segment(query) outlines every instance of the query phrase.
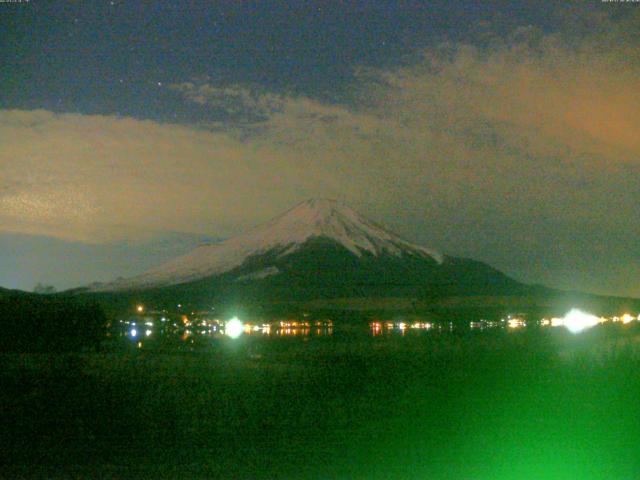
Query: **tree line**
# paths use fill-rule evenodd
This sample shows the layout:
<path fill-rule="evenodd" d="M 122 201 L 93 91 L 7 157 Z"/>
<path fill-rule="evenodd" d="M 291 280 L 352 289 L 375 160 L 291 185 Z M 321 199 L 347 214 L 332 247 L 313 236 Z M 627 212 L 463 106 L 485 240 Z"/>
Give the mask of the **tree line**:
<path fill-rule="evenodd" d="M 19 292 L 0 293 L 0 351 L 9 352 L 48 352 L 79 351 L 98 348 L 104 336 L 107 319 L 101 307 L 87 299 L 65 295 L 42 295 Z"/>

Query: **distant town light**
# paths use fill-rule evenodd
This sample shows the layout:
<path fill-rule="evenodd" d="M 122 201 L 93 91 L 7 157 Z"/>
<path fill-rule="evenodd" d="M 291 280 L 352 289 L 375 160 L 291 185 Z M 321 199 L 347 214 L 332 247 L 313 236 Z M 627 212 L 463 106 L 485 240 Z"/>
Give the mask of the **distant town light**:
<path fill-rule="evenodd" d="M 514 329 L 518 328 L 522 328 L 526 326 L 526 322 L 522 319 L 518 318 L 511 318 L 511 316 L 509 316 L 508 325 L 509 328 Z"/>
<path fill-rule="evenodd" d="M 225 334 L 232 338 L 238 338 L 242 334 L 244 330 L 244 326 L 240 320 L 236 317 L 234 317 L 225 323 Z"/>
<path fill-rule="evenodd" d="M 144 307 L 142 305 L 138 305 L 136 309 L 138 313 L 142 313 L 144 311 Z"/>
<path fill-rule="evenodd" d="M 130 334 L 132 337 L 136 337 L 137 335 L 137 331 L 134 327 L 132 330 L 131 328 Z"/>
<path fill-rule="evenodd" d="M 599 323 L 599 318 L 591 314 L 583 312 L 578 309 L 573 309 L 564 316 L 563 324 L 571 333 L 579 333 L 586 329 L 593 327 Z"/>
<path fill-rule="evenodd" d="M 627 313 L 626 313 L 621 317 L 621 322 L 622 320 L 623 324 L 627 324 L 634 320 L 634 317 L 631 315 Z"/>
<path fill-rule="evenodd" d="M 152 332 L 151 330 L 147 329 L 145 332 L 146 337 L 147 336 L 150 336 Z"/>

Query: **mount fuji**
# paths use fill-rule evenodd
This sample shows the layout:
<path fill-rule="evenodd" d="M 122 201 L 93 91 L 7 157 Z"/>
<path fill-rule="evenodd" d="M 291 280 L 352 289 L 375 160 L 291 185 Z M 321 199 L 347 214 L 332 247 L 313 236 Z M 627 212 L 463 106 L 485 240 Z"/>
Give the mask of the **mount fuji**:
<path fill-rule="evenodd" d="M 268 298 L 272 300 L 384 296 L 407 296 L 511 293 L 527 287 L 482 262 L 449 256 L 409 242 L 364 217 L 340 202 L 322 199 L 312 199 L 303 202 L 269 221 L 243 234 L 215 244 L 203 245 L 188 253 L 137 276 L 110 283 L 92 285 L 89 290 L 95 292 L 162 292 L 164 296 L 170 292 L 197 299 L 232 296 Z"/>

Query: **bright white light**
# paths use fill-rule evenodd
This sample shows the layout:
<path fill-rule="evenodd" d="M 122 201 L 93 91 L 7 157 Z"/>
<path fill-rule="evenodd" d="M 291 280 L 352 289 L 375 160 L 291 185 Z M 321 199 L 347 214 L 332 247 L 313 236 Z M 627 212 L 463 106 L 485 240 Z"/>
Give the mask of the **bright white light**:
<path fill-rule="evenodd" d="M 551 325 L 552 327 L 556 327 L 563 326 L 564 324 L 564 320 L 563 318 L 559 318 L 555 317 L 551 319 Z"/>
<path fill-rule="evenodd" d="M 132 337 L 136 337 L 137 335 L 137 330 L 135 329 L 131 329 L 130 334 Z"/>
<path fill-rule="evenodd" d="M 232 338 L 237 338 L 244 332 L 244 327 L 241 321 L 237 317 L 234 317 L 225 323 L 225 334 Z"/>
<path fill-rule="evenodd" d="M 513 329 L 525 327 L 526 326 L 526 322 L 524 322 L 524 320 L 517 318 L 510 318 L 508 321 L 508 326 Z"/>
<path fill-rule="evenodd" d="M 621 318 L 621 322 L 622 320 L 623 324 L 627 324 L 634 320 L 634 317 L 627 313 L 625 313 Z"/>
<path fill-rule="evenodd" d="M 563 320 L 563 324 L 571 333 L 578 333 L 588 328 L 591 328 L 599 323 L 598 317 L 581 311 L 577 309 L 573 309 L 566 314 Z"/>
<path fill-rule="evenodd" d="M 145 332 L 146 337 L 147 336 L 150 336 L 152 332 L 152 331 L 147 329 Z"/>

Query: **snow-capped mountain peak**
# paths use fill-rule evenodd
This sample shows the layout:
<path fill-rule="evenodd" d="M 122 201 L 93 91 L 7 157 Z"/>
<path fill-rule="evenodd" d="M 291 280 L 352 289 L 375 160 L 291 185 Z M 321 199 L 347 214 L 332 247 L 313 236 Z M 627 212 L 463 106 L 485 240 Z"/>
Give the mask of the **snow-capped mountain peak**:
<path fill-rule="evenodd" d="M 399 255 L 404 249 L 422 252 L 441 262 L 441 255 L 436 252 L 411 244 L 363 217 L 346 205 L 337 201 L 325 199 L 310 199 L 299 204 L 290 210 L 248 233 L 255 238 L 261 238 L 261 243 L 273 246 L 291 244 L 291 248 L 295 251 L 295 246 L 302 243 L 310 238 L 319 237 L 325 237 L 336 241 L 356 255 L 361 256 L 365 251 L 377 256 L 383 253 Z"/>
<path fill-rule="evenodd" d="M 347 206 L 337 201 L 324 199 L 312 199 L 303 202 L 275 218 L 252 229 L 245 233 L 216 244 L 200 246 L 191 252 L 166 263 L 141 275 L 112 284 L 104 285 L 101 289 L 118 289 L 141 288 L 182 283 L 224 273 L 242 265 L 248 258 L 276 250 L 280 252 L 278 256 L 285 256 L 298 250 L 308 240 L 315 238 L 327 238 L 338 243 L 358 257 L 366 254 L 375 256 L 386 255 L 398 256 L 407 255 L 429 257 L 439 263 L 443 260 L 442 255 L 437 252 L 412 244 L 402 239 L 363 217 Z"/>

